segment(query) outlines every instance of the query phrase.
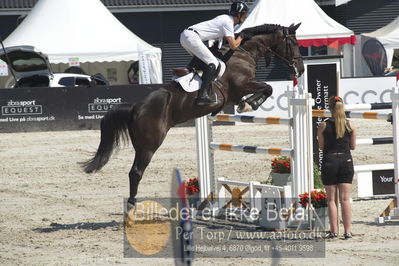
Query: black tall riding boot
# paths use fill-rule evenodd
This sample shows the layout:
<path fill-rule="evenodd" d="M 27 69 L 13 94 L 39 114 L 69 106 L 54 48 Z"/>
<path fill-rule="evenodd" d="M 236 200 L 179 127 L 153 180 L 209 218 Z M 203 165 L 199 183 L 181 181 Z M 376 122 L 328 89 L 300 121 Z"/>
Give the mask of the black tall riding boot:
<path fill-rule="evenodd" d="M 189 71 L 193 71 L 194 69 L 198 70 L 202 70 L 206 68 L 207 67 L 206 63 L 205 63 L 197 57 L 195 56 L 193 56 L 193 57 L 186 67 Z"/>
<path fill-rule="evenodd" d="M 218 103 L 209 96 L 213 94 L 212 86 L 212 82 L 216 75 L 216 66 L 213 64 L 209 64 L 204 71 L 202 77 L 202 84 L 200 90 L 198 91 L 198 95 L 196 100 L 196 104 L 199 105 L 208 105 Z"/>

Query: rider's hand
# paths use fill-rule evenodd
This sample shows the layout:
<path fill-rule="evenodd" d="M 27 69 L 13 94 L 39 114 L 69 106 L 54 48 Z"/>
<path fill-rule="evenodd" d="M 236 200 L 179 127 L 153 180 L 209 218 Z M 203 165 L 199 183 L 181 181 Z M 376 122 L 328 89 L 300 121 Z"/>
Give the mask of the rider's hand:
<path fill-rule="evenodd" d="M 228 36 L 230 37 L 226 37 L 227 40 L 231 49 L 235 50 L 236 49 L 240 46 L 242 39 L 241 37 L 237 37 L 236 39 L 232 37 Z"/>

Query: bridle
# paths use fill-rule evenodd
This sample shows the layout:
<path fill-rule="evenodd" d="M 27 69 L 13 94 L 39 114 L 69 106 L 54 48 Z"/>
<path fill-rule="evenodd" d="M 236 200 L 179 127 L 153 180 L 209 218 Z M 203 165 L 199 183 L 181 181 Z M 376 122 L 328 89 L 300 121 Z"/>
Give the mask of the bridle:
<path fill-rule="evenodd" d="M 266 50 L 270 52 L 284 62 L 295 71 L 296 76 L 300 75 L 295 64 L 295 60 L 299 59 L 303 59 L 301 55 L 297 56 L 292 56 L 293 52 L 289 44 L 288 45 L 288 40 L 292 40 L 291 38 L 296 36 L 293 34 L 289 34 L 288 29 L 284 29 L 283 33 L 284 33 L 284 41 L 286 45 L 286 50 L 285 50 L 287 55 L 291 55 L 291 59 L 289 60 L 282 56 L 278 53 L 268 46 L 269 47 L 265 47 Z M 256 63 L 252 55 L 246 50 L 241 46 L 239 46 L 238 49 L 246 54 Z"/>
<path fill-rule="evenodd" d="M 286 29 L 284 29 L 284 41 L 286 45 L 286 54 L 289 55 L 290 55 L 291 59 L 289 60 L 282 56 L 278 53 L 269 47 L 265 48 L 269 51 L 283 61 L 295 71 L 296 76 L 298 76 L 299 73 L 295 64 L 295 60 L 299 59 L 303 59 L 301 55 L 297 56 L 293 56 L 293 52 L 289 44 L 288 45 L 288 40 L 292 40 L 291 38 L 296 36 L 293 34 L 289 34 L 288 30 Z"/>

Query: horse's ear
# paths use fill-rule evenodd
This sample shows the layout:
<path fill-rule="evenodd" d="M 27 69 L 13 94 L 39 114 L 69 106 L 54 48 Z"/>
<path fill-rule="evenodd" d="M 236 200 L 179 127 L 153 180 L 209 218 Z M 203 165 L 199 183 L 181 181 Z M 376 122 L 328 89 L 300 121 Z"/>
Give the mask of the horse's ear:
<path fill-rule="evenodd" d="M 289 28 L 290 32 L 291 32 L 295 33 L 298 28 L 300 27 L 301 23 L 298 23 L 298 24 L 294 26 L 294 24 L 292 24 Z"/>

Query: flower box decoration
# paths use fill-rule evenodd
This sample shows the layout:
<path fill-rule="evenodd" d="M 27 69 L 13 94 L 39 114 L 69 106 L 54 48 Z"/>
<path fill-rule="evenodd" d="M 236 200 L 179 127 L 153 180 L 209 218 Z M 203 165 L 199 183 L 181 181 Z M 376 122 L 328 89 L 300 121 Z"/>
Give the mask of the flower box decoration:
<path fill-rule="evenodd" d="M 272 180 L 272 184 L 278 186 L 283 186 L 287 185 L 288 182 L 292 182 L 291 171 L 291 158 L 286 156 L 280 156 L 272 159 L 271 169 L 272 168 L 271 174 Z"/>
<path fill-rule="evenodd" d="M 311 203 L 315 209 L 325 207 L 327 207 L 327 200 L 328 198 L 326 192 L 324 191 L 313 190 L 311 193 Z M 300 201 L 301 206 L 305 208 L 307 207 L 309 200 L 309 193 L 307 192 L 299 195 Z"/>
<path fill-rule="evenodd" d="M 322 230 L 326 230 L 329 222 L 328 215 L 327 203 L 328 199 L 326 192 L 324 191 L 313 190 L 312 192 L 311 190 L 311 203 L 318 217 L 314 217 L 313 222 L 314 220 L 313 228 L 316 229 Z M 301 207 L 305 208 L 308 206 L 309 200 L 309 193 L 307 192 L 299 195 Z"/>

